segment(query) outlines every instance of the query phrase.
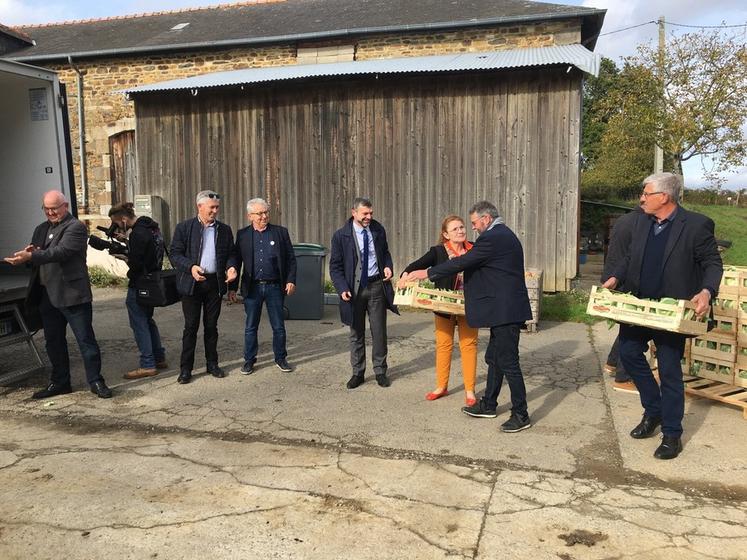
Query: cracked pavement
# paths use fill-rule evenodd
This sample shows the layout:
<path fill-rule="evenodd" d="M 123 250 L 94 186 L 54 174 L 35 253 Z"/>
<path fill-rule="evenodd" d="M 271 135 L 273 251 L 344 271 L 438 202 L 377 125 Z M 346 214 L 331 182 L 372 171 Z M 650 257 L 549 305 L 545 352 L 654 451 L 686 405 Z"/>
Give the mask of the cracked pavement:
<path fill-rule="evenodd" d="M 521 354 L 533 427 L 516 435 L 498 431 L 509 412 L 507 388 L 499 397 L 498 419 L 472 419 L 459 412 L 464 399 L 456 350 L 449 396 L 433 402 L 423 400 L 434 379 L 432 317 L 427 312 L 389 316 L 391 388 L 379 388 L 369 374 L 366 384 L 351 392 L 344 388 L 349 374 L 346 329 L 340 326 L 334 306 L 327 306 L 323 321 L 287 321 L 289 360 L 298 370 L 286 375 L 273 366 L 269 326 L 263 318 L 257 372 L 242 376 L 243 307 L 226 306 L 221 314 L 219 352 L 226 379 L 204 375 L 199 342 L 194 382 L 185 386 L 176 384 L 177 367 L 145 380 L 123 381 L 120 375 L 138 364 L 120 290 L 96 290 L 95 327 L 103 351 L 104 373 L 116 396 L 110 400 L 97 399 L 85 389 L 80 359 L 73 341 L 74 393 L 39 402 L 28 398 L 31 391 L 45 383 L 43 375 L 0 390 L 0 558 L 324 558 L 469 558 L 564 559 L 747 558 L 747 424 L 739 410 L 716 403 L 687 399 L 685 422 L 685 451 L 675 461 L 657 461 L 651 457 L 659 439 L 635 441 L 626 434 L 642 414 L 636 396 L 612 392 L 600 369 L 614 334 L 603 325 L 543 324 L 538 334 L 521 334 Z M 155 312 L 172 367 L 178 364 L 182 322 L 179 305 Z M 478 363 L 478 391 L 484 387 L 486 366 Z M 2 365 L 21 359 L 18 353 L 0 356 Z M 481 358 L 488 336 L 480 332 Z"/>

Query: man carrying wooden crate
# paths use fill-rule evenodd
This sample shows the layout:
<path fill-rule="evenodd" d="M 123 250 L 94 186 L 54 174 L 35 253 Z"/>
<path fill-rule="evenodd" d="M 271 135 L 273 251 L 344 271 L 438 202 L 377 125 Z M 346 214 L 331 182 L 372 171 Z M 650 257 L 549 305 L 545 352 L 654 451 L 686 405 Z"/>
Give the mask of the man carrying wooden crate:
<path fill-rule="evenodd" d="M 678 205 L 682 186 L 681 177 L 670 173 L 658 173 L 645 178 L 640 200 L 643 213 L 638 215 L 633 226 L 629 250 L 617 264 L 603 287 L 629 292 L 640 298 L 664 298 L 688 299 L 696 305 L 696 314 L 701 317 L 708 313 L 711 301 L 717 294 L 723 269 L 714 234 L 714 222 L 701 214 L 688 211 Z M 625 368 L 630 374 L 639 392 L 644 412 L 642 420 L 630 433 L 631 437 L 641 439 L 653 436 L 657 427 L 661 425 L 663 440 L 653 455 L 659 459 L 673 459 L 681 452 L 682 419 L 684 415 L 684 387 L 681 365 L 686 335 L 645 327 L 622 324 L 620 330 L 620 355 Z M 656 344 L 661 386 L 657 384 L 644 354 L 650 341 Z"/>

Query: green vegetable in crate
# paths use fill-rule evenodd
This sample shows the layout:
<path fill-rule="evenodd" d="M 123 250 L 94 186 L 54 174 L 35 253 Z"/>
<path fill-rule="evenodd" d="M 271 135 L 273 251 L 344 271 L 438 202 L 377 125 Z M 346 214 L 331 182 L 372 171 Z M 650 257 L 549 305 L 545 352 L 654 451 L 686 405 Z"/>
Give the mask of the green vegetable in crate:
<path fill-rule="evenodd" d="M 675 310 L 663 309 L 658 309 L 658 314 L 666 316 L 675 316 Z M 678 305 L 678 300 L 671 298 L 663 298 L 659 300 L 661 304 L 662 303 L 672 305 Z"/>

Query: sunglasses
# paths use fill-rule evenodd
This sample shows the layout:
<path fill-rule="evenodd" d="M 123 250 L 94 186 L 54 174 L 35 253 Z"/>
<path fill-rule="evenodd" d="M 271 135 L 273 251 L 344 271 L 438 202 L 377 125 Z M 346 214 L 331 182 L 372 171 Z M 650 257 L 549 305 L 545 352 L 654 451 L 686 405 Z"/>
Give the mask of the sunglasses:
<path fill-rule="evenodd" d="M 213 199 L 220 200 L 220 195 L 216 193 L 206 193 L 204 196 L 208 198 Z"/>

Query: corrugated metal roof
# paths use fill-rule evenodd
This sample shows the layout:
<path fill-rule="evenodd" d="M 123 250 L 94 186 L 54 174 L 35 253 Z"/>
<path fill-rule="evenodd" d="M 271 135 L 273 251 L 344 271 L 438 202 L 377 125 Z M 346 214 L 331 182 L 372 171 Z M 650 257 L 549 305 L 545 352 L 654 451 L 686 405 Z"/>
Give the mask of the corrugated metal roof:
<path fill-rule="evenodd" d="M 193 90 L 318 77 L 379 74 L 416 73 L 486 70 L 566 64 L 574 66 L 587 73 L 597 76 L 601 57 L 579 44 L 571 45 L 511 50 L 416 57 L 307 65 L 293 65 L 261 68 L 212 73 L 193 77 L 162 82 L 119 91 L 118 93 L 136 94 L 177 90 Z"/>

